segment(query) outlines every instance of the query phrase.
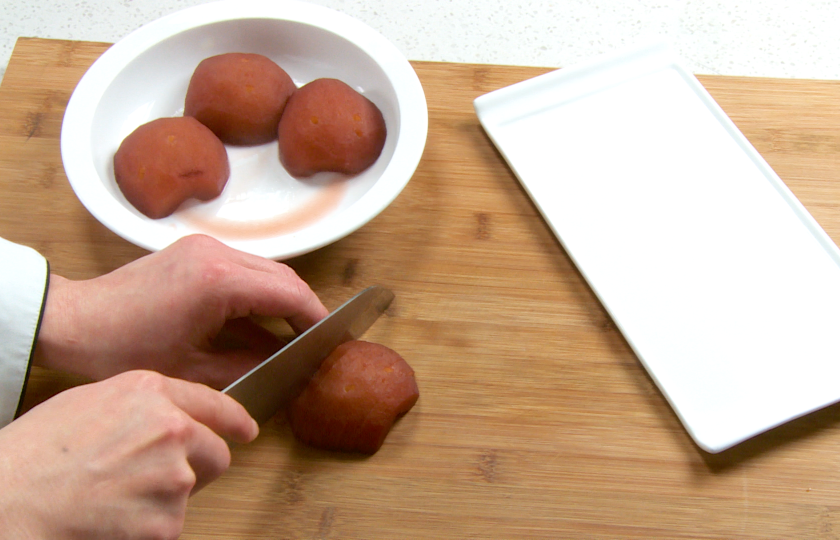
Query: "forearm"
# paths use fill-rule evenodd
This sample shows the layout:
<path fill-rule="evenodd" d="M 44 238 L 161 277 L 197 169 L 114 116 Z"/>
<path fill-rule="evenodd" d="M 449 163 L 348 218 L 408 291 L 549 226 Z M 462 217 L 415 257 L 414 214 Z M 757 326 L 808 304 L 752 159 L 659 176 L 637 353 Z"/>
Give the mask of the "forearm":
<path fill-rule="evenodd" d="M 73 290 L 79 286 L 81 282 L 74 282 L 52 273 L 49 282 L 49 288 L 46 298 L 41 324 L 33 354 L 33 364 L 41 367 L 89 376 L 85 369 L 85 355 L 81 350 L 82 346 L 90 343 L 91 335 L 81 335 L 78 326 L 81 321 L 78 302 L 78 293 Z"/>

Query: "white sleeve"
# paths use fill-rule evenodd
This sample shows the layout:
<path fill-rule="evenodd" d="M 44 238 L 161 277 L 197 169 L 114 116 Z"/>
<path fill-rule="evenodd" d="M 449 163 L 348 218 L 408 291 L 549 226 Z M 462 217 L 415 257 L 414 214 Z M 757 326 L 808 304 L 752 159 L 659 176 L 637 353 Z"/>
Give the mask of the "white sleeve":
<path fill-rule="evenodd" d="M 30 248 L 12 243 L 0 238 L 0 429 L 15 418 L 22 400 L 47 291 L 49 272 L 48 263 L 39 253 Z"/>

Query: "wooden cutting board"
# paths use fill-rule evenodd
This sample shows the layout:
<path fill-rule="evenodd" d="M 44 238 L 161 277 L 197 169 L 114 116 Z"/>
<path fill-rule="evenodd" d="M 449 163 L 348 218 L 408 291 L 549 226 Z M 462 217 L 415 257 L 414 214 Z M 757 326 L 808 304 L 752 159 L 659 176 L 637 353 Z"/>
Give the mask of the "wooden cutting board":
<path fill-rule="evenodd" d="M 471 104 L 476 96 L 548 71 L 543 68 L 413 62 L 427 95 L 430 122 L 427 148 L 413 180 L 390 207 L 351 237 L 290 262 L 332 310 L 363 287 L 378 283 L 396 291 L 396 304 L 365 336 L 400 351 L 415 369 L 422 394 L 416 407 L 397 424 L 381 450 L 369 459 L 318 451 L 296 444 L 281 416 L 266 425 L 256 443 L 235 449 L 229 473 L 191 499 L 183 538 L 386 538 L 836 538 L 840 533 L 840 407 L 834 406 L 783 426 L 718 455 L 704 454 L 691 440 L 480 127 Z M 145 254 L 98 224 L 76 199 L 64 175 L 59 150 L 62 113 L 76 82 L 108 44 L 21 38 L 17 43 L 0 90 L 0 236 L 33 246 L 49 258 L 54 272 L 75 279 L 95 277 Z M 831 236 L 840 242 L 840 82 L 779 80 L 701 76 L 700 80 Z M 28 407 L 81 380 L 35 369 L 25 398 Z"/>

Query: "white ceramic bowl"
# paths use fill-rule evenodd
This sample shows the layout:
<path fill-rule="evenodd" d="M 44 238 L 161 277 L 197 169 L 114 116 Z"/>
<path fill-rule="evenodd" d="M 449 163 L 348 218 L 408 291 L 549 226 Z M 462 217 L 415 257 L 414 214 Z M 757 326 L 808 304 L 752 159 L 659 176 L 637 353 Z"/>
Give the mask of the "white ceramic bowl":
<path fill-rule="evenodd" d="M 97 219 L 122 238 L 154 252 L 191 233 L 207 233 L 236 248 L 273 259 L 285 259 L 313 251 L 350 234 L 375 217 L 395 199 L 413 175 L 424 149 L 429 118 L 424 93 L 414 70 L 400 52 L 382 36 L 356 19 L 323 7 L 294 0 L 224 0 L 181 10 L 137 29 L 107 50 L 81 79 L 68 104 L 62 125 L 61 152 L 66 174 L 78 198 Z M 295 180 L 280 165 L 276 142 L 254 147 L 227 147 L 233 173 L 221 197 L 208 203 L 189 201 L 171 216 L 157 220 L 147 218 L 126 201 L 114 180 L 113 156 L 122 140 L 138 126 L 159 117 L 182 116 L 188 82 L 197 64 L 206 57 L 229 52 L 251 52 L 266 55 L 286 70 L 298 86 L 323 76 L 343 80 L 381 108 L 387 127 L 387 139 L 381 156 L 371 168 L 352 178 L 324 172 L 308 180 Z"/>

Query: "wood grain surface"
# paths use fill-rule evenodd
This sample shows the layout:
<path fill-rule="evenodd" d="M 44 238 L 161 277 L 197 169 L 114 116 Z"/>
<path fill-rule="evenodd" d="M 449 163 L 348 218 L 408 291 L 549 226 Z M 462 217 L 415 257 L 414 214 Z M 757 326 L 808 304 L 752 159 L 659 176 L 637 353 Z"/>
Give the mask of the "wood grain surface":
<path fill-rule="evenodd" d="M 339 538 L 343 539 L 452 538 L 840 538 L 840 407 L 834 406 L 785 425 L 716 456 L 703 453 L 693 443 L 483 131 L 471 107 L 474 97 L 547 71 L 537 68 L 414 62 L 429 102 L 429 139 L 417 173 L 394 203 L 365 227 L 333 245 L 289 262 L 332 309 L 366 286 L 379 283 L 396 291 L 395 305 L 365 336 L 400 351 L 415 369 L 422 396 L 414 409 L 395 426 L 382 449 L 369 459 L 318 451 L 296 444 L 281 416 L 267 424 L 255 444 L 236 448 L 228 474 L 191 499 L 183 538 Z M 76 280 L 95 277 L 145 254 L 98 223 L 76 199 L 64 175 L 59 148 L 62 113 L 76 82 L 108 44 L 21 38 L 17 43 L 0 90 L 0 236 L 35 247 L 49 258 L 54 272 Z M 840 82 L 775 80 L 702 76 L 700 80 L 835 241 L 840 241 Z M 36 369 L 26 395 L 29 407 L 79 380 Z"/>

